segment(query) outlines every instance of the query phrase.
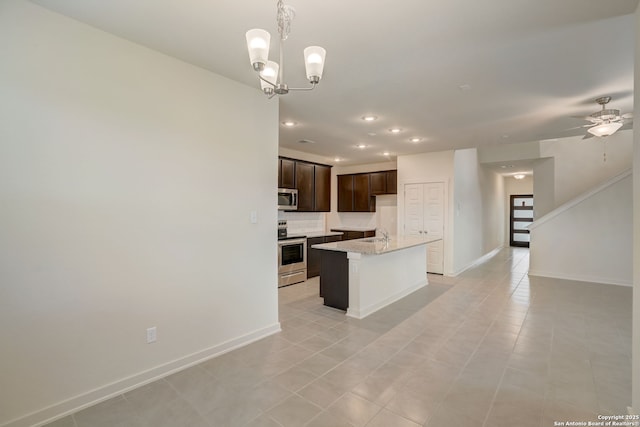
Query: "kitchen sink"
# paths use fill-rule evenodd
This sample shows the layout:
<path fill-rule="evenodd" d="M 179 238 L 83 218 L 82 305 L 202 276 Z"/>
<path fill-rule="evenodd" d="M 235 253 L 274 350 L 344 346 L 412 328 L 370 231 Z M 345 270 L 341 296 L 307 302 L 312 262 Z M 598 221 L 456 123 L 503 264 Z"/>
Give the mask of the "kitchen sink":
<path fill-rule="evenodd" d="M 367 238 L 360 240 L 362 242 L 369 243 L 388 242 L 389 239 L 385 239 L 384 237 L 375 237 L 373 238 Z"/>

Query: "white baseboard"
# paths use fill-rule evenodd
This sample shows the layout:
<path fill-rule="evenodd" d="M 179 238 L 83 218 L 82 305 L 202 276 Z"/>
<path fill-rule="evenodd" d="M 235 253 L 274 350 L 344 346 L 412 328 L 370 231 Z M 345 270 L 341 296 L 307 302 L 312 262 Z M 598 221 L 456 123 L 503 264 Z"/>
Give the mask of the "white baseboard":
<path fill-rule="evenodd" d="M 504 245 L 500 245 L 491 251 L 487 253 L 479 258 L 473 261 L 465 267 L 453 273 L 451 276 L 455 277 L 470 269 L 475 267 L 487 261 L 493 257 L 501 250 L 506 246 Z"/>
<path fill-rule="evenodd" d="M 616 279 L 601 277 L 590 276 L 575 274 L 569 274 L 556 272 L 552 272 L 533 269 L 530 269 L 528 273 L 531 276 L 537 276 L 558 279 L 576 281 L 594 283 L 612 285 L 629 287 L 633 287 L 633 283 Z"/>
<path fill-rule="evenodd" d="M 385 299 L 384 300 L 361 309 L 352 309 L 350 306 L 347 310 L 346 315 L 353 318 L 362 319 L 377 311 L 422 288 L 428 284 L 428 280 L 423 280 L 408 288 Z"/>
<path fill-rule="evenodd" d="M 0 427 L 38 427 L 54 421 L 86 408 L 162 378 L 251 343 L 281 331 L 281 326 L 278 322 L 269 326 L 180 358 L 103 386 L 19 418 L 0 425 Z"/>

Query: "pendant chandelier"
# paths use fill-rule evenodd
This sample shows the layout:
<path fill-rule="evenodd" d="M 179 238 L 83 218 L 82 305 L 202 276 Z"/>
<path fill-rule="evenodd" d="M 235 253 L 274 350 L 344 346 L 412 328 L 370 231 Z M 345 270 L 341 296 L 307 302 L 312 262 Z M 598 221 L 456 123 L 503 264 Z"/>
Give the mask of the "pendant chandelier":
<path fill-rule="evenodd" d="M 246 34 L 246 38 L 250 61 L 254 70 L 258 73 L 262 90 L 269 98 L 279 95 L 285 95 L 290 91 L 313 90 L 322 78 L 326 52 L 324 48 L 317 46 L 311 46 L 304 49 L 304 58 L 307 78 L 312 86 L 303 88 L 293 88 L 284 83 L 284 60 L 283 43 L 290 33 L 291 23 L 295 16 L 295 10 L 290 6 L 284 5 L 282 0 L 277 1 L 277 21 L 279 37 L 279 63 L 268 60 L 270 40 L 270 33 L 261 29 L 251 29 Z"/>

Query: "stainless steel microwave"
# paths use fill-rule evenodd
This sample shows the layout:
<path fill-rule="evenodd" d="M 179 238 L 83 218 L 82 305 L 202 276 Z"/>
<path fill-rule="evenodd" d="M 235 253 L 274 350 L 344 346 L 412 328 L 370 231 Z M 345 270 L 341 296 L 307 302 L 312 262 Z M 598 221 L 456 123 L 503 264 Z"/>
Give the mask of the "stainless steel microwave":
<path fill-rule="evenodd" d="M 290 211 L 297 210 L 298 202 L 298 190 L 292 189 L 278 188 L 278 209 Z"/>

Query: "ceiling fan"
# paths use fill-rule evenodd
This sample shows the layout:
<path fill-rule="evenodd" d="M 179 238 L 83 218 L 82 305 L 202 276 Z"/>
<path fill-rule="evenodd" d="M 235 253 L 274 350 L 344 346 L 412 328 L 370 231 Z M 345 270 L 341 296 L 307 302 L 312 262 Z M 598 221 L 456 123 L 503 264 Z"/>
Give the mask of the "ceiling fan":
<path fill-rule="evenodd" d="M 580 127 L 587 128 L 588 134 L 582 138 L 587 139 L 594 136 L 601 137 L 607 137 L 619 130 L 631 128 L 633 113 L 620 114 L 620 110 L 616 109 L 607 109 L 606 106 L 611 100 L 610 96 L 595 98 L 595 102 L 602 106 L 601 110 L 584 117 L 579 117 L 592 123 Z"/>

